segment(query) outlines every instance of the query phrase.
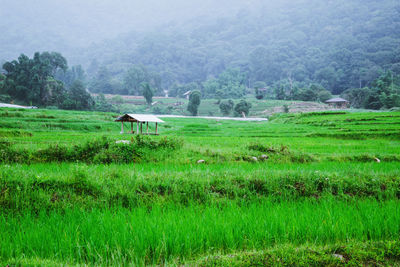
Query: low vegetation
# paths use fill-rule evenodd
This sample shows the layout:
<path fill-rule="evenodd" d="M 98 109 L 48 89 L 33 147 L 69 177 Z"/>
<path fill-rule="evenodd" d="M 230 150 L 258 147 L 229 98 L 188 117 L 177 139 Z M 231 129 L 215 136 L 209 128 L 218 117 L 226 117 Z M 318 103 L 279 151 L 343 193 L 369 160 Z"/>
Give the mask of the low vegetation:
<path fill-rule="evenodd" d="M 333 112 L 273 115 L 268 122 L 165 118 L 159 129 L 161 136 L 136 136 L 119 134 L 120 125 L 113 121 L 117 114 L 97 112 L 5 109 L 0 112 L 1 121 L 0 166 L 0 263 L 4 265 L 32 265 L 51 266 L 74 265 L 168 265 L 213 266 L 294 265 L 296 266 L 395 265 L 400 263 L 399 235 L 400 231 L 400 176 L 399 159 L 400 144 L 396 134 L 399 130 L 400 112 L 361 113 Z"/>

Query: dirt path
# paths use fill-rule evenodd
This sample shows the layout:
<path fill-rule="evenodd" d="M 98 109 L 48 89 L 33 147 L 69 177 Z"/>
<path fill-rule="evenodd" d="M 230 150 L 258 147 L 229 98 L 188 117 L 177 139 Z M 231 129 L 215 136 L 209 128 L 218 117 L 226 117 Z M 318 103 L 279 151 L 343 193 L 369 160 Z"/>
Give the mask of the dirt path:
<path fill-rule="evenodd" d="M 25 106 L 10 104 L 4 103 L 0 103 L 0 108 L 4 107 L 5 108 L 17 108 L 30 109 L 34 109 L 38 107 L 33 106 Z"/>

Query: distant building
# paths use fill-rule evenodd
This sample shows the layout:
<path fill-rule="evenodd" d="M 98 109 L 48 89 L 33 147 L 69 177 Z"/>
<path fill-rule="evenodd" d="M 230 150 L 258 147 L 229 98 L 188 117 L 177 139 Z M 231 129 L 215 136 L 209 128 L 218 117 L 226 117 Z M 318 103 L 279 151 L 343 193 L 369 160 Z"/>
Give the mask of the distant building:
<path fill-rule="evenodd" d="M 169 97 L 168 93 L 170 92 L 167 90 L 163 90 L 165 97 L 168 98 Z"/>
<path fill-rule="evenodd" d="M 344 109 L 349 107 L 349 102 L 343 98 L 337 97 L 338 98 L 333 98 L 326 101 L 325 104 L 326 102 L 329 106 L 340 109 Z"/>
<path fill-rule="evenodd" d="M 186 92 L 182 95 L 185 97 L 187 98 L 185 99 L 189 99 L 189 97 L 191 93 L 190 89 L 189 91 Z"/>

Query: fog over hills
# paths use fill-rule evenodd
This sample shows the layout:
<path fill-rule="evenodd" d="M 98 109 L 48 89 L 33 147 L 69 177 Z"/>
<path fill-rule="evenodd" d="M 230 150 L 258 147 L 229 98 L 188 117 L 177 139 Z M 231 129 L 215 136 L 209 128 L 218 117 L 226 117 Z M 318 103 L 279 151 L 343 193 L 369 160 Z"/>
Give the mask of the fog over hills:
<path fill-rule="evenodd" d="M 14 1 L 0 0 L 0 27 L 2 31 L 0 38 L 0 59 L 13 59 L 21 53 L 31 54 L 35 51 L 56 50 L 68 55 L 74 49 L 86 46 L 106 39 L 115 38 L 120 34 L 135 31 L 141 32 L 150 30 L 158 26 L 163 26 L 169 23 L 180 23 L 198 16 L 206 16 L 212 18 L 228 15 L 248 6 L 252 1 L 232 1 L 224 0 L 220 1 L 204 0 L 187 1 L 183 0 L 150 0 L 146 1 L 108 0 L 87 0 L 83 1 L 77 0 L 60 0 L 56 1 L 46 0 L 22 0 Z"/>
<path fill-rule="evenodd" d="M 67 58 L 69 66 L 81 64 L 87 73 L 89 89 L 93 92 L 140 94 L 140 89 L 133 89 L 128 80 L 136 79 L 134 88 L 142 81 L 148 81 L 161 93 L 163 89 L 175 88 L 175 92 L 189 89 L 176 89 L 178 85 L 193 84 L 188 88 L 200 88 L 205 96 L 214 97 L 221 91 L 231 90 L 234 83 L 251 88 L 256 82 L 272 86 L 290 84 L 290 91 L 295 83 L 297 88 L 305 88 L 315 83 L 337 95 L 347 89 L 368 86 L 383 73 L 390 70 L 395 74 L 400 74 L 400 2 L 396 0 L 373 1 L 369 0 L 295 0 L 291 1 L 231 0 L 214 1 L 210 0 L 171 0 L 128 1 L 120 0 L 87 1 L 69 0 L 8 1 L 0 0 L 1 10 L 0 60 L 16 59 L 21 52 L 31 56 L 36 51 L 57 51 Z M 238 94 L 225 93 L 220 95 L 240 97 L 243 93 Z M 223 81 L 228 78 L 215 78 L 229 75 L 230 85 Z"/>

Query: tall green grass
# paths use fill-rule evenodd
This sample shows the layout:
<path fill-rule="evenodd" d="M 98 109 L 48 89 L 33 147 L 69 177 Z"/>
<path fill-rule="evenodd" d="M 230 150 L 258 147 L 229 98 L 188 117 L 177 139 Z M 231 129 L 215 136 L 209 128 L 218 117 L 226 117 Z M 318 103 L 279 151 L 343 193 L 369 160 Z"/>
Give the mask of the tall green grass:
<path fill-rule="evenodd" d="M 131 209 L 144 206 L 160 205 L 165 206 L 172 204 L 178 206 L 187 206 L 191 204 L 235 203 L 246 204 L 267 199 L 278 202 L 292 200 L 335 198 L 339 200 L 372 198 L 380 201 L 400 199 L 400 170 L 397 163 L 372 164 L 368 163 L 316 163 L 304 166 L 304 164 L 280 165 L 272 164 L 258 165 L 247 163 L 248 164 L 191 165 L 165 165 L 144 164 L 136 166 L 128 165 L 115 165 L 103 166 L 99 165 L 67 164 L 8 165 L 0 167 L 0 204 L 3 213 L 39 212 L 43 210 L 64 210 L 75 206 L 85 210 L 96 208 L 110 209 L 121 206 Z M 338 170 L 333 173 L 332 168 Z"/>
<path fill-rule="evenodd" d="M 328 199 L 320 201 L 312 200 L 276 203 L 272 201 L 255 202 L 247 205 L 209 205 L 205 206 L 193 205 L 184 208 L 174 206 L 164 207 L 138 208 L 130 211 L 123 209 L 82 211 L 78 209 L 67 210 L 62 213 L 56 212 L 33 214 L 28 212 L 22 215 L 10 216 L 0 215 L 0 257 L 3 262 L 13 258 L 24 257 L 36 257 L 74 263 L 111 264 L 115 265 L 135 262 L 139 264 L 159 264 L 178 258 L 183 261 L 205 254 L 220 252 L 227 253 L 231 251 L 261 249 L 272 245 L 285 243 L 298 244 L 310 243 L 315 244 L 325 244 L 355 240 L 363 241 L 372 240 L 396 240 L 400 233 L 400 203 L 396 200 L 379 203 L 375 200 L 351 201 L 339 201 Z"/>

